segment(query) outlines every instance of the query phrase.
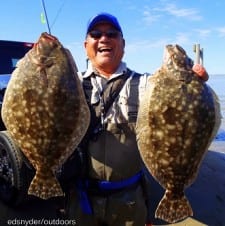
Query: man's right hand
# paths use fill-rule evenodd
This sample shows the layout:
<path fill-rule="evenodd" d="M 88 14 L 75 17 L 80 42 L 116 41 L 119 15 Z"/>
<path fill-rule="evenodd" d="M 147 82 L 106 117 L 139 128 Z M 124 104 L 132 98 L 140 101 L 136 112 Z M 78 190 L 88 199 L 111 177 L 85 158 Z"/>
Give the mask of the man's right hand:
<path fill-rule="evenodd" d="M 194 64 L 192 68 L 192 69 L 198 77 L 202 79 L 203 81 L 207 81 L 209 79 L 209 75 L 208 74 L 204 67 L 200 64 Z"/>

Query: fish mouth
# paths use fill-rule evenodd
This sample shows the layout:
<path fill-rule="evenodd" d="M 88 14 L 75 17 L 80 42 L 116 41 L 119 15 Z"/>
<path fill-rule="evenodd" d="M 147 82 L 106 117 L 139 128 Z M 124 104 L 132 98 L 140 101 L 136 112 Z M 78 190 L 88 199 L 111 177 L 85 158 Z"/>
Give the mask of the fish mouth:
<path fill-rule="evenodd" d="M 34 45 L 34 49 L 38 55 L 48 56 L 51 51 L 54 51 L 52 50 L 58 47 L 56 46 L 61 46 L 61 45 L 56 37 L 52 35 L 47 33 L 48 32 L 43 32 L 38 40 Z"/>
<path fill-rule="evenodd" d="M 48 32 L 44 32 L 41 34 L 41 38 L 45 39 L 51 41 L 49 40 L 53 41 L 57 41 L 58 39 L 54 36 L 50 34 L 46 33 Z"/>

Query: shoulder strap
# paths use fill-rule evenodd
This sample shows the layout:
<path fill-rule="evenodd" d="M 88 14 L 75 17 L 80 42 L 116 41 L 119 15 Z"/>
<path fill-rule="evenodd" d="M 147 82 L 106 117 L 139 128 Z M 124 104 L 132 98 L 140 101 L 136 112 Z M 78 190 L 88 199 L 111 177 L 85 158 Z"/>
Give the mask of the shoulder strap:
<path fill-rule="evenodd" d="M 129 122 L 136 122 L 138 109 L 139 102 L 138 104 L 139 96 L 139 90 L 141 74 L 137 73 L 135 73 L 132 77 L 130 81 L 130 88 L 129 95 L 127 100 L 128 106 L 128 118 Z"/>
<path fill-rule="evenodd" d="M 105 115 L 117 97 L 126 81 L 134 72 L 129 69 L 127 69 L 127 73 L 121 76 L 111 80 L 109 84 L 106 87 L 102 94 L 102 98 L 104 105 L 104 113 Z M 95 129 L 95 128 L 99 126 L 101 122 L 101 113 L 102 111 L 100 102 L 96 103 L 98 104 L 93 105 L 89 104 L 90 109 L 92 118 L 91 123 L 89 127 L 89 131 L 92 133 Z M 85 79 L 83 82 L 84 87 L 85 85 L 84 89 L 87 89 L 88 93 L 92 93 L 90 91 L 91 82 L 90 80 L 85 82 Z M 88 97 L 89 99 L 91 98 L 89 97 Z"/>
<path fill-rule="evenodd" d="M 118 78 L 116 78 L 110 81 L 110 85 L 107 86 L 103 93 L 103 99 L 105 111 L 105 115 L 119 94 L 127 79 L 131 76 L 132 72 L 131 70 L 127 69 L 127 73 L 123 75 Z M 100 114 L 100 105 L 98 105 L 96 109 L 96 114 L 99 118 Z"/>

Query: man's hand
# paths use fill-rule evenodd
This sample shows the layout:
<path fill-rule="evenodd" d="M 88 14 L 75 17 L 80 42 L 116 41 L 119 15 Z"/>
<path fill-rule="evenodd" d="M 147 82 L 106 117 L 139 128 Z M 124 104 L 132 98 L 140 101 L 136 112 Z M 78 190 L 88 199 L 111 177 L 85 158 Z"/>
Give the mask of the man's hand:
<path fill-rule="evenodd" d="M 200 64 L 194 64 L 192 68 L 192 69 L 196 74 L 196 75 L 204 81 L 207 81 L 209 78 L 209 76 L 207 72 L 204 67 Z"/>

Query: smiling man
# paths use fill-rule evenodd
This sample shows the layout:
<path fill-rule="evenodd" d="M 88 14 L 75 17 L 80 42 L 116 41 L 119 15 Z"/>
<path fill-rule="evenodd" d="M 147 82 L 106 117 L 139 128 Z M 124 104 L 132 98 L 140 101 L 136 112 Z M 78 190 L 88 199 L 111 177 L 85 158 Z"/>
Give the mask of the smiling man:
<path fill-rule="evenodd" d="M 122 60 L 124 54 L 125 42 L 120 24 L 117 19 L 113 15 L 106 13 L 101 13 L 89 20 L 84 45 L 88 59 L 88 67 L 86 72 L 82 76 L 83 87 L 86 94 L 91 113 L 91 121 L 89 130 L 87 136 L 87 141 L 83 150 L 87 158 L 87 168 L 86 177 L 78 183 L 77 189 L 70 194 L 68 208 L 67 207 L 70 218 L 76 219 L 78 226 L 144 226 L 147 221 L 146 191 L 148 191 L 145 180 L 142 161 L 137 146 L 135 132 L 135 127 L 137 114 L 139 82 L 144 88 L 147 75 L 140 75 L 127 68 L 126 64 Z M 131 91 L 135 95 L 130 95 Z"/>
<path fill-rule="evenodd" d="M 124 52 L 125 43 L 122 32 L 121 28 L 116 18 L 111 15 L 103 13 L 97 16 L 98 17 L 93 18 L 88 27 L 86 39 L 84 44 L 86 51 L 88 57 L 91 63 L 93 68 L 101 75 L 109 78 L 112 74 L 116 72 L 116 71 L 120 65 L 125 69 L 125 65 L 122 65 L 121 60 L 123 56 Z"/>

